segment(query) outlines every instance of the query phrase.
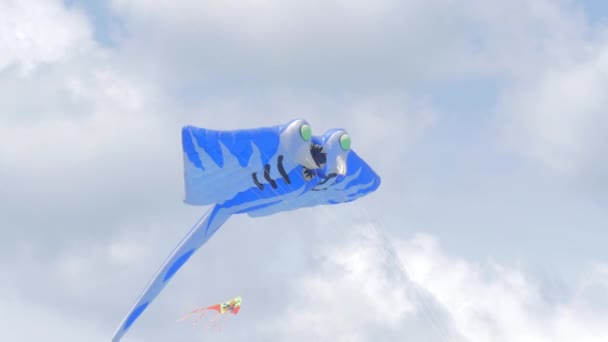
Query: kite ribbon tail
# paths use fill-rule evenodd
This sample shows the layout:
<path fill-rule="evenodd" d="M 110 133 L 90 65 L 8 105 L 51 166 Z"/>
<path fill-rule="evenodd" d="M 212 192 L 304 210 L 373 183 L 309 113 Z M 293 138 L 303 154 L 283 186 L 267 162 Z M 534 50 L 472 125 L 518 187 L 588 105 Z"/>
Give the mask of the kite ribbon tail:
<path fill-rule="evenodd" d="M 171 253 L 155 275 L 135 302 L 117 329 L 112 339 L 112 342 L 118 342 L 121 338 L 149 305 L 159 294 L 174 275 L 186 262 L 192 255 L 197 250 L 208 241 L 211 236 L 216 232 L 231 215 L 232 211 L 226 209 L 218 205 L 214 205 L 194 226 Z"/>
<path fill-rule="evenodd" d="M 210 306 L 204 309 L 210 310 L 214 310 L 218 312 L 216 313 L 221 313 L 221 305 L 219 304 L 215 304 L 217 305 Z"/>
<path fill-rule="evenodd" d="M 187 319 L 193 315 L 200 312 L 205 310 L 205 308 L 198 308 L 194 310 L 187 314 L 181 318 L 177 320 L 177 322 L 182 321 Z"/>

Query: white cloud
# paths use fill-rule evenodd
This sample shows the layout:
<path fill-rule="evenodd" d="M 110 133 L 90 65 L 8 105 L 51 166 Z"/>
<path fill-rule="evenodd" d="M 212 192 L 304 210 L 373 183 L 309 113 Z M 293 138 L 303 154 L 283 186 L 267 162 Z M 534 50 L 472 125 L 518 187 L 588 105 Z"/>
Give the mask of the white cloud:
<path fill-rule="evenodd" d="M 294 1 L 287 3 L 276 1 L 233 1 L 219 5 L 215 2 L 182 0 L 169 3 L 160 1 L 114 0 L 114 9 L 131 20 L 131 41 L 124 46 L 133 53 L 149 51 L 155 60 L 173 61 L 173 77 L 165 74 L 164 81 L 176 82 L 174 78 L 222 87 L 229 84 L 231 89 L 256 86 L 310 88 L 315 87 L 322 91 L 341 89 L 376 91 L 380 89 L 408 89 L 422 80 L 426 82 L 487 77 L 521 76 L 533 71 L 539 63 L 558 63 L 563 61 L 564 53 L 586 35 L 587 26 L 579 4 L 568 0 L 553 1 L 543 0 L 532 3 L 522 0 L 506 2 L 471 0 L 458 2 L 443 0 L 421 3 L 413 1 L 346 2 L 339 0 L 316 3 Z M 174 50 L 163 49 L 168 44 L 174 44 Z"/>
<path fill-rule="evenodd" d="M 66 9 L 61 1 L 47 1 L 23 0 L 19 1 L 9 0 L 0 2 L 0 49 L 2 53 L 0 57 L 0 71 L 14 64 L 19 64 L 23 72 L 31 72 L 39 63 L 51 63 L 63 60 L 87 49 L 91 44 L 90 39 L 91 33 L 85 16 L 81 13 Z"/>
<path fill-rule="evenodd" d="M 589 174 L 589 169 L 600 167 L 605 168 L 608 161 L 606 154 L 608 147 L 603 134 L 608 128 L 608 101 L 605 96 L 608 91 L 608 45 L 603 41 L 591 44 L 586 50 L 577 53 L 578 57 L 575 61 L 559 66 L 541 67 L 533 78 L 527 78 L 527 82 L 519 84 L 506 93 L 501 102 L 500 110 L 507 125 L 507 130 L 510 143 L 527 156 L 543 163 L 558 173 L 577 176 Z"/>
<path fill-rule="evenodd" d="M 379 2 L 358 2 L 331 1 L 322 3 L 265 1 L 252 2 L 240 1 L 219 4 L 207 1 L 176 1 L 172 3 L 120 0 L 113 2 L 117 12 L 130 19 L 129 39 L 124 42 L 125 51 L 154 65 L 161 62 L 169 69 L 158 69 L 153 66 L 134 65 L 147 74 L 158 78 L 165 86 L 180 88 L 187 86 L 231 92 L 255 89 L 313 89 L 322 93 L 333 93 L 355 89 L 370 92 L 408 88 L 413 80 L 419 80 L 422 76 L 466 75 L 480 63 L 467 37 L 468 31 L 462 24 L 470 19 L 470 6 L 461 6 L 450 1 L 440 1 L 423 5 L 412 2 L 385 1 Z"/>
<path fill-rule="evenodd" d="M 170 3 L 159 1 L 121 0 L 112 0 L 113 6 L 117 11 L 130 15 L 134 20 L 139 20 L 152 18 L 166 24 L 181 26 L 186 26 L 193 22 L 216 27 L 218 31 L 230 33 L 252 42 L 261 42 L 260 39 L 267 39 L 287 38 L 291 33 L 299 36 L 303 34 L 319 34 L 323 31 L 327 32 L 348 34 L 347 30 L 357 24 L 381 24 L 382 20 L 391 15 L 391 11 L 403 8 L 398 1 L 383 1 L 371 3 L 364 1 L 348 1 L 336 0 L 317 4 L 304 1 L 294 1 L 287 3 L 279 1 L 260 0 L 256 1 L 230 1 L 220 4 L 213 1 L 202 1 L 180 0 Z M 425 8 L 414 4 L 407 4 L 405 8 L 418 9 Z M 325 30 L 327 26 L 334 24 L 333 30 Z M 402 14 L 407 16 L 415 11 L 409 11 Z"/>
<path fill-rule="evenodd" d="M 595 266 L 581 282 L 574 296 L 559 304 L 552 304 L 545 300 L 539 287 L 518 269 L 500 264 L 473 262 L 446 254 L 441 248 L 435 238 L 427 235 L 419 235 L 409 240 L 391 239 L 390 244 L 369 236 L 369 231 L 375 232 L 375 228 L 366 227 L 366 238 L 348 239 L 341 244 L 329 248 L 322 253 L 323 261 L 320 268 L 295 280 L 294 299 L 282 324 L 284 337 L 290 340 L 321 340 L 371 341 L 374 326 L 386 332 L 396 331 L 404 336 L 420 333 L 421 326 L 413 327 L 407 323 L 418 317 L 432 321 L 431 328 L 437 330 L 434 339 L 441 340 L 528 342 L 567 342 L 574 341 L 589 342 L 602 341 L 608 334 L 608 308 L 592 304 L 598 299 L 593 296 L 583 296 L 591 286 L 608 291 L 606 265 Z M 395 250 L 400 260 L 391 259 L 391 249 Z M 396 270 L 402 276 L 394 276 Z"/>
<path fill-rule="evenodd" d="M 7 70 L 0 74 L 0 90 L 4 95 L 0 101 L 2 112 L 0 119 L 0 163 L 26 171 L 31 170 L 60 174 L 73 169 L 75 163 L 83 164 L 99 157 L 103 154 L 119 152 L 126 139 L 132 139 L 131 144 L 144 140 L 131 133 L 138 127 L 150 134 L 154 129 L 140 126 L 152 117 L 143 112 L 143 103 L 150 107 L 149 89 L 122 71 L 117 63 L 113 63 L 112 56 L 96 46 L 90 34 L 90 29 L 84 15 L 74 9 L 68 10 L 61 1 L 9 1 L 1 3 L 0 12 L 0 37 L 4 37 L 2 43 L 10 53 L 1 55 L 6 61 L 0 63 L 0 70 L 14 63 L 20 64 L 29 71 L 25 74 Z M 28 43 L 20 44 L 22 34 L 26 36 Z M 149 121 L 151 126 L 158 122 L 157 117 Z M 45 68 L 34 68 L 40 64 L 45 64 Z"/>
<path fill-rule="evenodd" d="M 319 273 L 305 275 L 297 280 L 296 299 L 289 302 L 289 310 L 285 319 L 283 328 L 292 341 L 296 335 L 300 340 L 317 340 L 333 336 L 339 336 L 338 340 L 364 340 L 369 324 L 376 324 L 396 327 L 404 315 L 414 311 L 414 305 L 403 290 L 407 285 L 392 277 L 384 267 L 386 256 L 379 251 L 356 242 L 349 245 L 338 246 L 322 256 Z"/>
<path fill-rule="evenodd" d="M 152 203 L 142 191 L 163 183 L 151 180 L 167 171 L 179 180 L 180 170 L 158 168 L 158 160 L 170 160 L 173 151 L 175 165 L 180 165 L 179 142 L 179 123 L 170 120 L 172 111 L 160 109 L 164 106 L 155 92 L 155 87 L 138 78 L 121 65 L 115 51 L 102 49 L 93 40 L 85 16 L 74 9 L 67 9 L 62 1 L 10 1 L 0 3 L 0 43 L 4 52 L 0 58 L 0 133 L 0 175 L 5 181 L 0 201 L 8 213 L 4 217 L 6 227 L 19 225 L 20 229 L 2 229 L 3 242 L 7 243 L 17 238 L 32 238 L 29 234 L 41 227 L 72 227 L 60 231 L 84 234 L 94 233 L 93 223 L 106 220 L 104 207 L 120 207 L 132 213 L 136 208 L 127 208 L 124 201 L 135 203 Z M 121 205 L 116 197 L 116 190 L 126 184 L 140 184 L 141 188 L 130 192 L 131 199 L 124 198 Z M 20 43 L 14 35 L 22 31 L 27 34 L 28 44 Z M 89 225 L 88 232 L 75 227 Z M 25 72 L 20 72 L 11 65 L 21 66 Z M 180 188 L 176 186 L 175 191 L 178 201 Z M 75 201 L 85 205 L 75 209 Z M 81 222 L 77 217 L 90 217 Z M 66 224 L 66 219 L 73 222 L 77 224 Z M 133 155 L 138 155 L 136 166 Z"/>
<path fill-rule="evenodd" d="M 84 341 L 99 342 L 108 340 L 108 335 L 95 323 L 78 314 L 59 314 L 55 308 L 46 308 L 33 301 L 23 297 L 13 289 L 3 286 L 0 290 L 0 323 L 1 335 L 3 339 L 13 341 L 46 341 L 51 342 L 74 341 Z M 87 310 L 96 310 L 93 306 Z"/>

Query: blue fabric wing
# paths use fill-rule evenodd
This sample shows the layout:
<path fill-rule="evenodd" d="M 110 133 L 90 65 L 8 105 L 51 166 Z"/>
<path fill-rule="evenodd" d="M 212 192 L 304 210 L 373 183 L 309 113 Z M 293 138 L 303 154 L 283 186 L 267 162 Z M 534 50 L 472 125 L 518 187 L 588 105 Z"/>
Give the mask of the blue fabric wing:
<path fill-rule="evenodd" d="M 285 125 L 244 130 L 222 131 L 187 126 L 182 129 L 182 142 L 184 157 L 185 203 L 196 205 L 207 205 L 224 202 L 252 185 L 251 178 L 252 173 L 261 170 L 276 153 L 279 145 L 280 134 Z"/>

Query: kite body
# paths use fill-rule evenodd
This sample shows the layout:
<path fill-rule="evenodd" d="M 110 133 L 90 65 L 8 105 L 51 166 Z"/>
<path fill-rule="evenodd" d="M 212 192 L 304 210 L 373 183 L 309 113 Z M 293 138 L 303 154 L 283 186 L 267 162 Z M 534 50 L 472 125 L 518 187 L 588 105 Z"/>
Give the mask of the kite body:
<path fill-rule="evenodd" d="M 215 311 L 217 312 L 216 316 L 209 322 L 212 323 L 212 327 L 216 327 L 220 321 L 224 314 L 229 313 L 235 315 L 240 311 L 242 300 L 240 296 L 220 304 L 216 304 L 211 306 L 198 308 L 190 312 L 190 313 L 178 320 L 179 321 L 185 320 L 195 314 L 199 314 L 199 317 L 194 321 L 193 326 L 195 326 L 205 317 L 208 310 Z M 221 331 L 221 325 L 220 328 Z"/>
<path fill-rule="evenodd" d="M 218 131 L 187 126 L 182 129 L 182 142 L 184 154 L 185 202 L 194 205 L 213 205 L 176 247 L 137 300 L 115 333 L 112 341 L 118 341 L 182 266 L 223 224 L 231 215 L 245 213 L 253 217 L 271 215 L 278 212 L 319 205 L 334 204 L 349 202 L 376 190 L 380 184 L 380 178 L 350 147 L 350 137 L 343 129 L 328 130 L 323 136 L 312 136 L 310 127 L 305 120 L 298 119 L 283 125 L 248 130 Z"/>

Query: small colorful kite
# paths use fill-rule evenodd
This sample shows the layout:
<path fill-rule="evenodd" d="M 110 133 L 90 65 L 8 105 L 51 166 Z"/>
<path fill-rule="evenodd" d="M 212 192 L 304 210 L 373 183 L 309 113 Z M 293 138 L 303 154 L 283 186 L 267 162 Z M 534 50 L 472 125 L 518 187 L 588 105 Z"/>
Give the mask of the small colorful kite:
<path fill-rule="evenodd" d="M 201 307 L 194 310 L 185 316 L 178 320 L 178 322 L 185 320 L 197 313 L 200 313 L 199 317 L 194 321 L 193 326 L 196 326 L 206 315 L 209 310 L 213 310 L 217 312 L 215 317 L 208 322 L 212 324 L 211 329 L 216 328 L 221 321 L 222 317 L 225 317 L 224 314 L 229 313 L 235 315 L 239 312 L 241 305 L 242 300 L 240 296 L 238 296 L 226 302 L 207 307 Z M 219 330 L 221 331 L 222 326 L 219 324 Z"/>

